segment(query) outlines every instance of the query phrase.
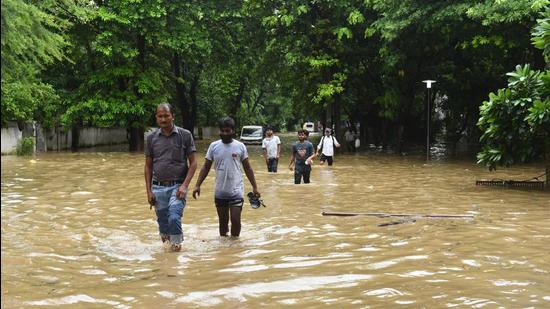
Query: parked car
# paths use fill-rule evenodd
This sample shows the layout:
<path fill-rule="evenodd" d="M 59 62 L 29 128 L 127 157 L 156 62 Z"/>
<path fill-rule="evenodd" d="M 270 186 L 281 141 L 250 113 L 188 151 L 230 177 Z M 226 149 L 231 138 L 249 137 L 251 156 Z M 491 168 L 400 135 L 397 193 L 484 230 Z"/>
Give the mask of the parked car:
<path fill-rule="evenodd" d="M 311 133 L 316 131 L 315 124 L 312 122 L 305 122 L 303 125 L 303 129 L 309 131 Z"/>
<path fill-rule="evenodd" d="M 254 125 L 246 125 L 248 126 L 243 126 L 241 131 L 240 140 L 242 142 L 245 144 L 261 144 L 264 137 L 264 131 L 262 126 Z"/>

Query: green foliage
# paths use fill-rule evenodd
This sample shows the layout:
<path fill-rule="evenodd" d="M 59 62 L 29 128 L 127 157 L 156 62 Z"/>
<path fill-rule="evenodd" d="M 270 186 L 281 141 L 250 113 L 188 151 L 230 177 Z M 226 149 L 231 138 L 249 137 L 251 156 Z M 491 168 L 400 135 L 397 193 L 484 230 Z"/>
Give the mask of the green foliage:
<path fill-rule="evenodd" d="M 539 49 L 543 50 L 543 54 L 547 63 L 550 63 L 550 4 L 546 4 L 549 5 L 545 9 L 542 14 L 542 18 L 537 20 L 537 24 L 532 33 L 532 42 L 535 47 Z"/>
<path fill-rule="evenodd" d="M 40 72 L 48 65 L 63 58 L 62 48 L 66 45 L 64 38 L 60 33 L 63 29 L 64 22 L 35 5 L 21 0 L 3 0 L 1 6 L 1 73 L 2 77 L 1 98 L 2 112 L 1 121 L 3 126 L 10 120 L 29 120 L 35 118 L 37 111 L 56 101 L 58 97 L 54 88 L 40 79 Z"/>
<path fill-rule="evenodd" d="M 33 154 L 34 152 L 34 138 L 32 137 L 25 137 L 18 141 L 18 142 L 16 146 L 16 154 L 19 156 L 28 156 Z"/>
<path fill-rule="evenodd" d="M 483 133 L 480 139 L 483 147 L 478 156 L 478 164 L 482 164 L 493 170 L 499 165 L 508 166 L 517 163 L 522 163 L 541 158 L 545 151 L 545 146 L 550 136 L 550 94 L 548 81 L 549 75 L 548 71 L 544 73 L 536 70 L 532 70 L 529 65 L 520 66 L 518 65 L 515 72 L 509 73 L 508 88 L 499 90 L 489 95 L 489 100 L 484 102 L 480 108 L 480 118 L 477 124 Z"/>

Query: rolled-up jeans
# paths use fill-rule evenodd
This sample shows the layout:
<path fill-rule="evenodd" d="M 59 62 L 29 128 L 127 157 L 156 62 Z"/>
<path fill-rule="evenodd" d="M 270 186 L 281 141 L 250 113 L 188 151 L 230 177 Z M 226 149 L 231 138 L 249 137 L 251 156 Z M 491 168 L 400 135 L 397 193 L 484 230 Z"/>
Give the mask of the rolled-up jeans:
<path fill-rule="evenodd" d="M 169 235 L 171 244 L 180 244 L 183 240 L 183 234 L 181 220 L 186 201 L 183 199 L 178 199 L 175 195 L 180 184 L 176 184 L 172 186 L 167 186 L 153 185 L 152 190 L 155 196 L 156 200 L 155 210 L 156 212 L 160 236 Z"/>

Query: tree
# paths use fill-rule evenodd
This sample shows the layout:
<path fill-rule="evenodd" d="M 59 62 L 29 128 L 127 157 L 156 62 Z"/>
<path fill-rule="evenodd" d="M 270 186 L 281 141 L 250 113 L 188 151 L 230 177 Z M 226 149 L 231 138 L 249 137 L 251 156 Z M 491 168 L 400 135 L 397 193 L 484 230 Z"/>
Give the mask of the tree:
<path fill-rule="evenodd" d="M 480 108 L 481 116 L 477 124 L 483 133 L 479 141 L 484 145 L 482 149 L 478 154 L 478 164 L 482 164 L 492 170 L 499 166 L 509 166 L 513 164 L 528 162 L 544 157 L 550 150 L 550 70 L 541 71 L 532 69 L 529 65 L 518 65 L 515 72 L 508 73 L 508 87 L 489 94 L 489 100 L 484 102 Z M 538 22 L 533 32 L 533 44 L 538 48 L 543 50 L 543 54 L 548 64 L 550 47 L 550 27 L 548 27 L 550 20 L 550 9 L 548 6 L 543 13 L 543 17 Z"/>
<path fill-rule="evenodd" d="M 67 42 L 60 32 L 68 25 L 66 21 L 62 20 L 33 4 L 20 0 L 3 0 L 1 6 L 1 94 L 2 126 L 6 125 L 9 120 L 16 120 L 20 122 L 36 119 L 35 113 L 39 110 L 58 100 L 58 95 L 52 86 L 41 79 L 41 72 L 49 65 L 64 58 L 63 49 Z"/>

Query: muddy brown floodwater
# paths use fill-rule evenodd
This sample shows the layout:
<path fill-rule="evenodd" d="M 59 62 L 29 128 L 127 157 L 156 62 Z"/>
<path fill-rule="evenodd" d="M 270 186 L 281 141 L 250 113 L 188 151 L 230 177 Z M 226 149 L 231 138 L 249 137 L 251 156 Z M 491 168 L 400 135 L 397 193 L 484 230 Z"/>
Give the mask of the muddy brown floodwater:
<path fill-rule="evenodd" d="M 550 194 L 546 192 L 482 187 L 475 187 L 475 180 L 497 178 L 523 180 L 544 173 L 544 164 L 501 169 L 491 173 L 469 161 L 435 161 L 425 166 L 422 156 L 410 157 L 369 154 L 337 156 L 333 167 L 314 165 L 311 185 L 294 185 L 292 172 L 288 171 L 288 152 L 284 151 L 278 174 L 267 174 L 257 145 L 248 149 L 266 208 L 253 209 L 245 202 L 240 239 L 219 239 L 213 197 L 213 170 L 202 187 L 202 196 L 197 200 L 188 200 L 183 222 L 185 240 L 182 252 L 172 253 L 161 245 L 154 214 L 147 205 L 143 177 L 144 156 L 139 153 L 107 152 L 47 153 L 32 157 L 1 156 L 1 264 L 2 308 L 188 308 L 329 307 L 344 308 L 395 307 L 523 307 L 550 308 Z M 347 217 L 322 216 L 322 212 L 373 212 L 423 214 L 473 214 L 473 219 L 380 218 L 363 216 Z M 199 167 L 203 162 L 205 144 L 199 147 Z M 250 191 L 250 184 L 245 181 L 245 190 Z"/>

